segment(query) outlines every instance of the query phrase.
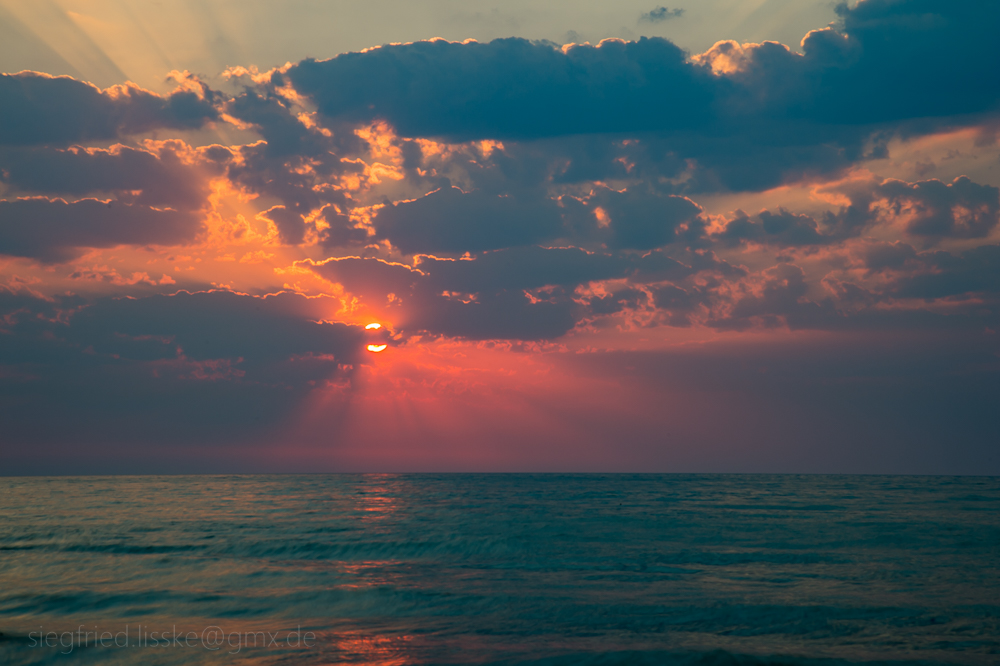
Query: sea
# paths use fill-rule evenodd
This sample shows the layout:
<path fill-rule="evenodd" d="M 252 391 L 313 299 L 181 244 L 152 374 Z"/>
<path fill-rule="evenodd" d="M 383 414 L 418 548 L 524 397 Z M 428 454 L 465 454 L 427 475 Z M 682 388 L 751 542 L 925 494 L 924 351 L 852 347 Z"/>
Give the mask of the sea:
<path fill-rule="evenodd" d="M 0 477 L 0 664 L 407 664 L 793 666 L 1000 664 L 1000 479 L 987 477 L 774 475 L 338 474 L 328 475 Z"/>

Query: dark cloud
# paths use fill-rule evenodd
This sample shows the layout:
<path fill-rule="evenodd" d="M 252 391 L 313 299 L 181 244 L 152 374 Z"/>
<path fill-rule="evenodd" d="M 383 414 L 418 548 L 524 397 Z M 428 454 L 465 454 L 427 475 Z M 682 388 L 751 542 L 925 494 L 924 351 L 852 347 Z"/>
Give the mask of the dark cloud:
<path fill-rule="evenodd" d="M 895 242 L 875 242 L 866 246 L 862 254 L 865 266 L 869 271 L 878 272 L 901 269 L 916 258 L 916 251 L 912 246 L 900 241 Z"/>
<path fill-rule="evenodd" d="M 817 221 L 810 216 L 792 213 L 780 207 L 777 212 L 765 210 L 752 217 L 741 210 L 736 211 L 733 219 L 729 220 L 723 233 L 718 236 L 722 241 L 753 241 L 759 243 L 783 247 L 793 247 L 825 244 L 842 239 L 835 235 L 821 233 Z"/>
<path fill-rule="evenodd" d="M 352 257 L 328 260 L 311 266 L 316 273 L 328 280 L 340 283 L 349 291 L 376 305 L 387 304 L 401 309 L 399 326 L 409 331 L 476 339 L 508 339 L 531 340 L 557 338 L 573 328 L 585 314 L 583 307 L 573 299 L 573 290 L 579 284 L 625 276 L 634 262 L 627 258 L 587 252 L 575 248 L 557 249 L 523 247 L 484 253 L 474 259 L 456 260 L 421 257 L 415 268 L 380 260 Z"/>
<path fill-rule="evenodd" d="M 643 255 L 635 262 L 635 270 L 629 276 L 635 283 L 679 282 L 700 273 L 708 273 L 734 279 L 745 277 L 748 272 L 742 267 L 733 265 L 717 257 L 714 252 L 706 250 L 689 251 L 677 254 L 678 258 L 669 255 L 663 250 L 654 250 Z"/>
<path fill-rule="evenodd" d="M 30 198 L 11 201 L 0 201 L 0 254 L 38 259 L 47 262 L 65 261 L 83 253 L 85 248 L 106 248 L 121 245 L 178 245 L 192 242 L 204 227 L 200 216 L 194 213 L 167 209 L 158 209 L 140 205 L 85 199 L 70 203 L 58 199 Z"/>
<path fill-rule="evenodd" d="M 543 295 L 541 300 L 533 301 L 522 291 L 503 290 L 480 294 L 473 302 L 464 302 L 461 295 L 434 299 L 428 303 L 429 307 L 421 311 L 414 323 L 417 329 L 448 336 L 470 339 L 493 339 L 538 340 L 558 338 L 573 328 L 581 317 L 582 307 L 570 298 L 570 293 L 557 289 Z"/>
<path fill-rule="evenodd" d="M 905 232 L 930 244 L 949 238 L 984 238 L 1000 223 L 1000 188 L 975 183 L 961 175 L 949 184 L 936 180 L 909 182 L 891 179 L 847 186 L 840 194 L 848 196 L 851 202 L 835 212 L 827 211 L 817 218 L 780 208 L 776 211 L 763 210 L 753 217 L 739 209 L 727 223 L 724 231 L 714 238 L 724 243 L 747 241 L 778 247 L 803 247 L 833 244 L 859 235 L 878 223 L 905 224 Z M 873 266 L 872 270 L 880 270 L 882 266 Z"/>
<path fill-rule="evenodd" d="M 614 314 L 627 309 L 636 309 L 644 305 L 648 298 L 644 291 L 633 288 L 626 288 L 590 300 L 589 305 L 592 313 L 596 315 L 603 315 Z"/>
<path fill-rule="evenodd" d="M 575 248 L 558 248 L 524 247 L 480 254 L 475 260 L 451 260 L 422 257 L 416 268 L 428 273 L 432 288 L 450 291 L 529 290 L 550 286 L 571 288 L 584 283 L 621 277 L 631 269 L 636 261 L 634 257 L 586 251 Z"/>
<path fill-rule="evenodd" d="M 985 245 L 956 253 L 938 251 L 917 253 L 911 245 L 900 242 L 866 241 L 855 251 L 865 269 L 868 282 L 862 285 L 836 278 L 836 272 L 823 278 L 818 286 L 799 265 L 783 263 L 729 282 L 717 294 L 693 284 L 702 304 L 710 307 L 710 316 L 703 321 L 714 328 L 740 330 L 758 327 L 837 331 L 850 330 L 890 331 L 951 330 L 995 330 L 1000 320 L 1000 245 Z M 692 282 L 679 290 L 672 285 L 654 292 L 657 306 L 669 310 L 674 303 L 687 304 L 686 298 L 692 293 Z M 902 303 L 912 299 L 921 299 L 925 304 Z"/>
<path fill-rule="evenodd" d="M 931 239 L 950 238 L 982 238 L 995 228 L 1000 220 L 1000 188 L 975 183 L 962 175 L 949 184 L 934 180 L 911 183 L 889 179 L 879 187 L 878 193 L 889 200 L 891 212 L 896 216 L 905 215 L 911 217 L 907 225 L 907 230 L 910 234 Z"/>
<path fill-rule="evenodd" d="M 331 204 L 323 209 L 322 216 L 328 227 L 321 232 L 320 245 L 326 248 L 334 248 L 363 245 L 370 238 L 366 229 L 356 227 L 355 223 L 349 216 L 337 211 Z"/>
<path fill-rule="evenodd" d="M 103 299 L 84 308 L 70 319 L 66 340 L 100 354 L 135 360 L 187 359 L 193 361 L 223 360 L 253 372 L 247 379 L 256 379 L 274 364 L 282 364 L 297 356 L 330 356 L 339 363 L 353 363 L 361 346 L 362 334 L 359 327 L 316 321 L 318 305 L 297 294 L 283 293 L 265 297 L 253 297 L 226 291 L 188 293 L 183 291 L 172 295 L 155 295 L 143 298 Z M 335 302 L 331 300 L 327 307 L 333 307 Z"/>
<path fill-rule="evenodd" d="M 238 119 L 255 125 L 265 140 L 267 153 L 271 157 L 285 157 L 293 155 L 308 156 L 322 155 L 331 145 L 321 133 L 311 131 L 293 115 L 286 100 L 271 93 L 261 95 L 251 89 L 227 102 L 228 113 Z"/>
<path fill-rule="evenodd" d="M 417 43 L 348 54 L 323 62 L 305 61 L 287 74 L 297 89 L 315 96 L 326 116 L 365 120 L 382 116 L 406 134 L 456 136 L 468 132 L 478 137 L 539 136 L 585 132 L 629 132 L 703 127 L 709 136 L 781 129 L 766 123 L 779 121 L 787 135 L 810 129 L 787 124 L 790 120 L 841 126 L 995 111 L 1000 97 L 1000 76 L 991 59 L 992 28 L 1000 21 L 1000 7 L 971 0 L 943 3 L 930 0 L 880 0 L 840 6 L 841 26 L 811 32 L 804 40 L 802 56 L 779 44 L 766 42 L 746 49 L 732 42 L 721 42 L 699 62 L 719 65 L 724 76 L 708 79 L 670 43 L 655 38 L 632 43 L 606 42 L 600 47 L 577 47 L 564 52 L 542 44 L 507 39 L 487 44 Z M 613 89 L 626 107 L 641 110 L 634 119 L 601 106 Z M 711 117 L 724 125 L 692 123 L 684 114 L 695 110 L 703 121 Z M 646 115 L 667 105 L 680 108 L 670 112 Z M 617 71 L 618 84 L 609 84 L 610 71 Z M 566 101 L 549 103 L 557 94 Z M 711 112 L 703 105 L 714 99 Z"/>
<path fill-rule="evenodd" d="M 763 211 L 758 215 L 763 231 L 766 236 L 777 239 L 784 245 L 808 245 L 821 243 L 827 240 L 818 231 L 816 221 L 807 215 L 795 214 L 780 208 L 777 213 Z"/>
<path fill-rule="evenodd" d="M 934 0 L 866 0 L 849 9 L 844 3 L 838 7 L 850 43 L 846 49 L 837 43 L 838 38 L 826 31 L 810 33 L 817 43 L 803 42 L 807 57 L 812 49 L 817 59 L 828 58 L 832 61 L 819 78 L 826 90 L 816 96 L 813 109 L 820 117 L 837 121 L 870 122 L 995 111 L 1000 100 L 1000 71 L 993 64 L 994 27 L 1000 22 L 1000 5 L 969 0 L 938 2 Z M 865 103 L 857 105 L 839 92 L 854 93 L 854 100 L 864 99 Z M 848 58 L 849 68 L 844 68 L 844 57 Z"/>
<path fill-rule="evenodd" d="M 709 317 L 714 310 L 727 304 L 735 285 L 748 276 L 748 272 L 743 268 L 719 259 L 713 252 L 705 250 L 674 252 L 678 258 L 668 256 L 665 250 L 656 250 L 637 257 L 633 254 L 629 257 L 631 265 L 627 272 L 629 288 L 614 291 L 611 295 L 593 299 L 588 303 L 594 315 L 609 314 L 626 310 L 643 311 L 646 315 L 655 314 L 655 322 L 674 327 L 688 327 Z"/>
<path fill-rule="evenodd" d="M 383 47 L 360 53 L 347 53 L 326 61 L 304 60 L 288 70 L 286 76 L 299 92 L 312 96 L 325 116 L 363 123 L 383 117 L 405 136 L 441 136 L 462 139 L 487 138 L 527 138 L 597 132 L 617 132 L 700 126 L 706 118 L 713 95 L 714 82 L 706 72 L 687 63 L 683 51 L 666 40 L 641 38 L 638 42 L 605 41 L 601 46 L 577 45 L 561 50 L 550 44 L 511 38 L 486 43 L 452 43 L 441 40 Z"/>
<path fill-rule="evenodd" d="M 447 291 L 467 290 L 476 292 L 499 288 L 511 290 L 532 290 L 548 286 L 557 286 L 569 289 L 591 282 L 627 278 L 636 285 L 669 281 L 679 283 L 696 275 L 704 276 L 708 274 L 737 278 L 745 276 L 745 271 L 718 259 L 713 253 L 703 251 L 679 253 L 682 260 L 676 259 L 659 250 L 642 254 L 631 252 L 621 253 L 589 252 L 576 248 L 555 248 L 526 247 L 515 249 L 484 253 L 472 260 L 455 260 L 420 257 L 416 268 L 428 274 L 432 288 Z"/>
<path fill-rule="evenodd" d="M 660 194 L 638 188 L 633 188 L 620 191 L 599 187 L 587 200 L 594 209 L 601 208 L 600 217 L 594 217 L 597 224 L 596 234 L 600 236 L 603 229 L 607 230 L 607 246 L 613 248 L 647 250 L 667 245 L 679 240 L 695 241 L 703 234 L 704 224 L 700 217 L 702 210 L 700 206 L 686 197 Z"/>
<path fill-rule="evenodd" d="M 178 152 L 182 146 L 165 142 L 156 153 L 120 145 L 108 150 L 74 147 L 64 150 L 48 148 L 10 149 L 0 152 L 0 181 L 28 193 L 80 196 L 99 192 L 113 193 L 120 202 L 160 207 L 170 207 L 183 210 L 196 210 L 204 205 L 208 189 L 204 173 L 188 164 Z"/>
<path fill-rule="evenodd" d="M 0 409 L 5 443 L 131 444 L 157 442 L 211 446 L 279 437 L 287 418 L 309 389 L 326 381 L 348 385 L 367 336 L 360 327 L 316 321 L 320 312 L 337 307 L 333 299 L 310 299 L 294 294 L 255 297 L 222 291 L 160 295 L 141 298 L 104 298 L 94 301 L 64 296 L 50 299 L 0 286 Z"/>
<path fill-rule="evenodd" d="M 676 301 L 670 304 L 673 325 L 691 325 L 687 315 L 700 305 L 716 300 L 714 291 L 724 279 L 741 279 L 747 272 L 721 261 L 710 252 L 689 252 L 683 257 L 688 264 L 656 251 L 644 254 L 589 252 L 576 248 L 545 248 L 529 246 L 481 253 L 475 258 L 458 260 L 421 256 L 414 267 L 382 260 L 353 257 L 331 259 L 317 263 L 307 263 L 320 277 L 342 284 L 347 291 L 379 309 L 387 311 L 400 328 L 409 333 L 423 332 L 474 339 L 552 339 L 561 336 L 591 315 L 605 315 L 648 305 L 643 285 L 653 284 L 664 295 L 668 289 L 691 290 L 690 300 L 682 306 Z M 631 285 L 616 287 L 610 296 L 592 298 L 586 301 L 575 293 L 578 287 L 609 280 L 627 280 Z"/>
<path fill-rule="evenodd" d="M 499 188 L 531 187 L 540 182 L 563 184 L 602 182 L 645 182 L 663 193 L 692 195 L 723 190 L 743 191 L 768 189 L 784 182 L 835 174 L 859 160 L 865 159 L 871 129 L 839 126 L 820 126 L 805 121 L 761 122 L 755 119 L 728 126 L 717 126 L 713 131 L 648 132 L 625 135 L 597 134 L 539 139 L 528 142 L 504 142 L 504 148 L 473 160 L 466 155 L 452 154 L 448 161 L 449 166 L 459 166 L 468 173 L 477 188 L 493 191 Z"/>
<path fill-rule="evenodd" d="M 387 205 L 379 210 L 374 219 L 375 237 L 388 240 L 404 254 L 452 254 L 473 253 L 563 240 L 591 248 L 648 250 L 681 241 L 696 242 L 705 234 L 701 207 L 686 197 L 656 193 L 645 188 L 627 188 L 620 191 L 598 185 L 588 196 L 551 198 L 537 190 L 524 189 L 502 194 L 491 194 L 477 190 L 466 193 L 455 187 L 448 187 L 419 198 Z"/>
<path fill-rule="evenodd" d="M 484 44 L 437 41 L 387 46 L 322 61 L 305 60 L 276 78 L 314 99 L 326 123 L 365 123 L 384 118 L 404 136 L 464 139 L 537 139 L 582 134 L 602 135 L 603 151 L 579 150 L 554 179 L 603 180 L 623 168 L 618 159 L 636 150 L 620 150 L 622 135 L 641 139 L 643 159 L 633 161 L 634 177 L 674 176 L 679 165 L 691 171 L 673 193 L 762 190 L 790 180 L 833 174 L 860 160 L 886 156 L 888 138 L 981 121 L 1000 106 L 1000 74 L 993 64 L 991 26 L 1000 23 L 1000 7 L 965 0 L 951 3 L 909 0 L 859 3 L 855 8 L 840 7 L 840 25 L 808 33 L 800 54 L 772 41 L 746 47 L 725 41 L 689 60 L 674 44 L 658 38 L 560 48 L 513 38 Z M 569 150 L 565 145 L 549 164 L 557 165 Z"/>
<path fill-rule="evenodd" d="M 262 141 L 232 149 L 219 146 L 204 155 L 225 171 L 229 179 L 241 189 L 282 202 L 261 213 L 275 225 L 284 244 L 301 244 L 310 230 L 317 231 L 306 219 L 315 212 L 323 211 L 324 216 L 331 216 L 333 203 L 345 211 L 347 199 L 344 192 L 329 182 L 344 173 L 364 171 L 364 164 L 359 161 L 341 159 L 345 155 L 363 152 L 367 145 L 348 128 L 335 133 L 304 123 L 292 101 L 276 93 L 273 86 L 264 85 L 258 90 L 249 89 L 225 103 L 226 113 L 250 125 L 263 137 Z M 329 248 L 360 238 L 336 218 L 332 218 L 330 231 L 318 234 L 319 240 Z"/>
<path fill-rule="evenodd" d="M 676 192 L 692 195 L 722 191 L 762 191 L 790 182 L 834 176 L 846 168 L 866 158 L 865 149 L 873 129 L 819 124 L 806 120 L 774 120 L 763 115 L 720 121 L 712 134 L 686 132 L 678 135 L 662 137 L 649 147 L 667 151 L 663 158 L 688 160 L 690 177 L 677 186 Z"/>
<path fill-rule="evenodd" d="M 992 312 L 994 317 L 1000 314 L 1000 245 L 985 245 L 965 251 L 957 255 L 946 252 L 935 252 L 921 253 L 917 258 L 923 266 L 921 271 L 901 276 L 890 293 L 897 298 L 918 298 L 930 300 L 956 296 L 978 294 L 987 296 L 987 301 L 980 304 L 984 314 Z"/>
<path fill-rule="evenodd" d="M 836 8 L 843 22 L 839 26 L 810 32 L 802 42 L 802 56 L 777 43 L 767 42 L 744 49 L 734 42 L 719 42 L 702 59 L 736 68 L 727 78 L 738 85 L 723 112 L 728 115 L 755 113 L 772 120 L 800 120 L 833 125 L 863 125 L 933 117 L 944 117 L 995 111 L 1000 97 L 1000 75 L 990 62 L 991 26 L 1000 21 L 1000 6 L 968 0 L 937 2 L 933 0 L 867 0 L 850 9 L 845 3 Z"/>
<path fill-rule="evenodd" d="M 664 6 L 660 6 L 650 11 L 642 13 L 639 20 L 641 22 L 658 23 L 683 16 L 685 10 L 681 8 L 670 9 Z"/>
<path fill-rule="evenodd" d="M 24 146 L 45 144 L 60 145 L 87 141 L 114 139 L 159 128 L 194 129 L 218 117 L 216 92 L 192 79 L 199 90 L 180 89 L 167 96 L 161 96 L 130 84 L 102 90 L 92 85 L 66 76 L 54 77 L 33 72 L 22 72 L 17 74 L 0 74 L 0 145 Z"/>
<path fill-rule="evenodd" d="M 288 207 L 284 205 L 276 205 L 261 213 L 260 216 L 274 223 L 277 229 L 282 242 L 289 244 L 301 244 L 304 240 L 306 229 L 304 214 L 309 212 L 307 208 L 294 207 Z"/>
<path fill-rule="evenodd" d="M 531 244 L 562 236 L 562 224 L 559 210 L 555 202 L 545 197 L 532 197 L 496 196 L 477 191 L 466 193 L 455 187 L 447 187 L 414 200 L 387 205 L 378 212 L 374 219 L 374 225 L 379 237 L 388 239 L 405 254 L 445 252 L 450 253 L 477 252 Z"/>
<path fill-rule="evenodd" d="M 250 192 L 275 198 L 283 202 L 263 214 L 277 226 L 282 242 L 288 244 L 302 244 L 307 232 L 306 216 L 332 203 L 346 207 L 347 196 L 340 189 L 323 185 L 334 175 L 364 167 L 351 163 L 343 163 L 335 154 L 328 151 L 309 156 L 274 154 L 263 141 L 251 145 L 239 147 L 237 160 L 220 154 L 231 181 Z"/>
<path fill-rule="evenodd" d="M 807 298 L 809 286 L 803 270 L 798 266 L 790 264 L 779 264 L 762 272 L 762 282 L 758 289 L 735 298 L 728 312 L 709 321 L 708 325 L 722 329 L 744 330 L 757 326 L 772 328 L 787 326 L 793 330 L 803 328 L 823 328 L 832 327 L 829 319 L 838 317 L 830 298 L 817 302 Z"/>
<path fill-rule="evenodd" d="M 656 307 L 667 315 L 666 324 L 675 327 L 689 327 L 692 323 L 692 315 L 699 311 L 706 312 L 712 302 L 718 300 L 710 288 L 700 285 L 689 285 L 683 287 L 672 284 L 664 284 L 652 288 L 653 302 Z"/>

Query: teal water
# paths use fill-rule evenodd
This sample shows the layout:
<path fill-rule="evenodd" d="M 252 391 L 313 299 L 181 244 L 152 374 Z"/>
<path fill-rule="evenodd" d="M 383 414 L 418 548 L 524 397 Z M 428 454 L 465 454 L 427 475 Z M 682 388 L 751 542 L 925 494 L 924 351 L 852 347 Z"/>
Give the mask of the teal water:
<path fill-rule="evenodd" d="M 0 478 L 0 663 L 186 664 L 191 663 L 315 664 L 908 664 L 1000 664 L 1000 478 L 714 475 L 309 475 L 293 476 L 86 477 Z"/>

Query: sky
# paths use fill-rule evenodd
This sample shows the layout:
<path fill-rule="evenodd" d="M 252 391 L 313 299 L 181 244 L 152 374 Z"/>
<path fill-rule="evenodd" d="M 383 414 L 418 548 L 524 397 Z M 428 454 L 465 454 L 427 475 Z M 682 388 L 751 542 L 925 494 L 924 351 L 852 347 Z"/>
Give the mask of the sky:
<path fill-rule="evenodd" d="M 847 4 L 793 0 L 685 0 L 685 4 L 561 2 L 158 0 L 0 0 L 0 143 L 0 474 L 324 472 L 699 472 L 1000 474 L 1000 77 L 993 46 L 1000 5 L 966 0 L 864 0 Z"/>

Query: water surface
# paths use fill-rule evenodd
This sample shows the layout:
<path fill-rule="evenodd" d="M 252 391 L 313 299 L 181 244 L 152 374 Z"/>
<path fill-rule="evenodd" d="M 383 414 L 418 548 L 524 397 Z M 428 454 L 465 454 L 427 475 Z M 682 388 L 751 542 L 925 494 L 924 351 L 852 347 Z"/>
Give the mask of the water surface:
<path fill-rule="evenodd" d="M 293 476 L 92 477 L 0 478 L 0 663 L 179 664 L 183 663 L 346 664 L 999 664 L 1000 653 L 1000 478 L 743 475 L 309 475 Z M 120 645 L 94 645 L 100 635 L 115 636 Z"/>

